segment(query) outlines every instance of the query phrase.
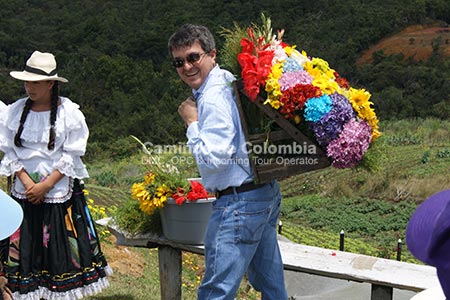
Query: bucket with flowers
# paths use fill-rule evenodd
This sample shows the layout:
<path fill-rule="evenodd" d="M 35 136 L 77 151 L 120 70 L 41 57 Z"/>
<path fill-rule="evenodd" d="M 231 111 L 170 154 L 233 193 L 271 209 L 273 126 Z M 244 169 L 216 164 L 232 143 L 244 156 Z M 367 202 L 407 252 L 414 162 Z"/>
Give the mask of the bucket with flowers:
<path fill-rule="evenodd" d="M 131 188 L 132 198 L 138 201 L 140 211 L 146 215 L 149 216 L 159 213 L 162 226 L 162 233 L 167 239 L 182 243 L 195 244 L 202 244 L 207 222 L 211 213 L 212 207 L 212 202 L 216 199 L 207 193 L 201 182 L 201 178 L 189 178 L 185 168 L 184 170 L 182 162 L 186 163 L 187 159 L 183 159 L 178 155 L 151 152 L 138 138 L 134 137 L 141 144 L 146 157 L 145 159 L 147 168 L 142 181 L 134 183 Z"/>
<path fill-rule="evenodd" d="M 282 41 L 284 30 L 278 31 L 276 35 L 272 34 L 271 19 L 261 15 L 262 25 L 253 24 L 247 28 L 242 28 L 236 24 L 233 29 L 224 29 L 225 45 L 223 52 L 224 64 L 241 77 L 234 84 L 244 132 L 247 136 L 249 154 L 254 157 L 251 162 L 258 181 L 270 181 L 273 177 L 278 178 L 331 166 L 338 168 L 352 168 L 362 165 L 363 158 L 380 135 L 377 117 L 370 99 L 371 95 L 368 91 L 351 87 L 347 80 L 329 66 L 328 62 L 320 58 L 310 56 L 304 51 L 298 51 L 296 46 Z M 263 149 L 267 151 L 255 151 Z"/>

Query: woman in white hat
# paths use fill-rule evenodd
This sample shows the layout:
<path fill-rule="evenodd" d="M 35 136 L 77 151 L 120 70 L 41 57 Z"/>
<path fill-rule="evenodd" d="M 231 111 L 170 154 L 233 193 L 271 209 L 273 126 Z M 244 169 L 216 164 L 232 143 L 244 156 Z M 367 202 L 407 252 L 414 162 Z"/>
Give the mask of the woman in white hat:
<path fill-rule="evenodd" d="M 57 75 L 56 60 L 52 54 L 35 51 L 27 61 L 24 71 L 14 71 L 9 73 L 13 78 L 23 81 L 27 97 L 20 99 L 9 105 L 6 114 L 0 114 L 0 150 L 5 153 L 0 165 L 0 175 L 14 176 L 11 193 L 13 198 L 19 203 L 24 212 L 24 220 L 18 231 L 11 236 L 7 245 L 8 260 L 4 263 L 5 274 L 14 298 L 34 300 L 45 299 L 80 299 L 84 296 L 95 294 L 108 285 L 106 277 L 111 271 L 101 250 L 99 240 L 80 185 L 80 179 L 88 177 L 88 173 L 81 159 L 85 152 L 89 131 L 79 106 L 66 97 L 59 96 L 58 83 L 69 81 Z"/>

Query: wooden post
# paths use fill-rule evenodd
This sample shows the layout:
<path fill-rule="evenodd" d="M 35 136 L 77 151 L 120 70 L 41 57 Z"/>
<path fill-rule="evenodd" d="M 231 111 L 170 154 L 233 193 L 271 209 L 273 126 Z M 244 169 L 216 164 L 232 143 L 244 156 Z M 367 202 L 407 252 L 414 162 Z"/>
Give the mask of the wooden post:
<path fill-rule="evenodd" d="M 176 249 L 170 246 L 160 246 L 158 249 L 159 267 L 160 281 L 161 299 L 166 300 L 181 300 L 181 284 L 182 264 L 181 251 L 180 249 Z"/>
<path fill-rule="evenodd" d="M 341 230 L 340 235 L 340 240 L 339 249 L 340 251 L 344 251 L 344 241 L 345 235 L 344 230 Z"/>
<path fill-rule="evenodd" d="M 397 261 L 401 261 L 402 244 L 402 240 L 400 239 L 398 239 L 397 252 Z"/>
<path fill-rule="evenodd" d="M 371 300 L 392 300 L 393 298 L 393 288 L 391 287 L 372 284 L 371 287 Z"/>

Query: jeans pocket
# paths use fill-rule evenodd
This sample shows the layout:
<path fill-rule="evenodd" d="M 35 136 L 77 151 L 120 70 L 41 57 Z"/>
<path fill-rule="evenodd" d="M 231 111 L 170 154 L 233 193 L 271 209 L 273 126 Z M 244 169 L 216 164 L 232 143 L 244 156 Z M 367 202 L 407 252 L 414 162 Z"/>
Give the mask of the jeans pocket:
<path fill-rule="evenodd" d="M 238 242 L 247 244 L 251 244 L 258 243 L 267 225 L 268 220 L 270 212 L 271 211 L 270 207 L 265 207 L 262 209 L 250 211 L 234 211 L 235 237 Z"/>

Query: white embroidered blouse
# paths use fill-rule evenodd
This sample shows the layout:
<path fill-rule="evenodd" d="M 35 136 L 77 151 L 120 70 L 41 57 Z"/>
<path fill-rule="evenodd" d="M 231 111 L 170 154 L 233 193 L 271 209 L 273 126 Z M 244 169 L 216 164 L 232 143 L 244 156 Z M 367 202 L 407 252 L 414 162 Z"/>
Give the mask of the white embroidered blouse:
<path fill-rule="evenodd" d="M 21 137 L 22 147 L 15 146 L 14 137 L 18 129 L 22 112 L 27 98 L 20 99 L 0 111 L 0 151 L 4 152 L 4 156 L 0 164 L 0 175 L 7 176 L 13 175 L 23 167 L 34 180 L 43 180 L 56 169 L 64 175 L 46 195 L 45 202 L 50 203 L 62 203 L 71 198 L 74 177 L 80 179 L 89 177 L 87 170 L 81 159 L 85 153 L 89 132 L 84 116 L 77 105 L 68 98 L 60 97 L 62 103 L 58 106 L 55 127 L 55 146 L 53 150 L 48 150 L 47 145 L 49 140 L 50 120 L 50 111 L 36 112 L 30 110 L 25 122 Z M 25 199 L 25 188 L 19 179 L 13 181 L 12 195 L 21 199 Z"/>

